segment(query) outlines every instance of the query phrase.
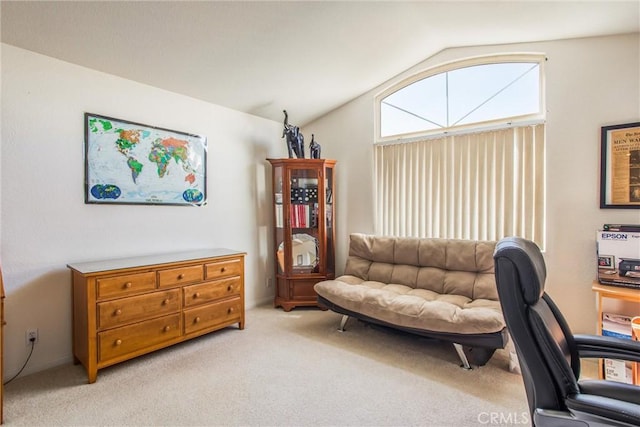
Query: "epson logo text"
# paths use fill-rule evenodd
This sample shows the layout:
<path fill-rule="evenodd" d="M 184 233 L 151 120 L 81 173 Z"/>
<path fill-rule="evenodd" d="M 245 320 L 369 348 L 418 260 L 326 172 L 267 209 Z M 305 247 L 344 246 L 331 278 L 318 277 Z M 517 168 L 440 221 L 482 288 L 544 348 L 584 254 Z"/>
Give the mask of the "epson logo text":
<path fill-rule="evenodd" d="M 627 240 L 629 236 L 625 233 L 602 233 L 601 237 L 603 238 L 601 239 L 612 240 Z"/>

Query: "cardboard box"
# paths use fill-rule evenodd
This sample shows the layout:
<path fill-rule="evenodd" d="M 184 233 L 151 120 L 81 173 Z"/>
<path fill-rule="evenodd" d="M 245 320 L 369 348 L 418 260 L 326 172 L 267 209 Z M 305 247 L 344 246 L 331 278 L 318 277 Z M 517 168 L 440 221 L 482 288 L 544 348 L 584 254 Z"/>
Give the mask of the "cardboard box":
<path fill-rule="evenodd" d="M 603 313 L 602 326 L 602 335 L 632 340 L 632 317 L 613 313 Z M 635 368 L 635 364 L 624 360 L 608 359 L 604 359 L 604 379 L 609 380 L 616 381 L 630 384 L 634 384 Z"/>
<path fill-rule="evenodd" d="M 598 231 L 596 236 L 597 248 L 597 261 L 598 269 L 597 278 L 600 283 L 617 286 L 621 286 L 640 289 L 640 232 L 612 231 Z"/>
<path fill-rule="evenodd" d="M 607 380 L 620 382 L 629 384 L 633 384 L 633 374 L 632 363 L 621 360 L 611 359 L 604 359 L 604 365 L 605 373 L 604 378 Z"/>

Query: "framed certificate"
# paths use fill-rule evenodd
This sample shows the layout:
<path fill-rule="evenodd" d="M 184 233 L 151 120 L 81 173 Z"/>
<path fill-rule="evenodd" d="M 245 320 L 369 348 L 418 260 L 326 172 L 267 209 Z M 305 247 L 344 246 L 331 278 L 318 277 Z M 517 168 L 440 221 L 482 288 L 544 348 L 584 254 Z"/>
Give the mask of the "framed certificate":
<path fill-rule="evenodd" d="M 640 209 L 640 122 L 601 127 L 601 167 L 600 208 L 615 208 Z"/>

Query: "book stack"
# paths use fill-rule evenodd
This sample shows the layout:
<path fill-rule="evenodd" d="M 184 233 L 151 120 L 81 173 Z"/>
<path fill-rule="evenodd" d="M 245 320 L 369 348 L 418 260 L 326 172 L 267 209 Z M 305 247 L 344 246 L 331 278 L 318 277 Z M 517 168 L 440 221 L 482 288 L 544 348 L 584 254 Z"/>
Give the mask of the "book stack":
<path fill-rule="evenodd" d="M 317 214 L 318 204 L 291 204 L 290 207 L 290 219 L 292 228 L 315 228 L 317 225 Z"/>
<path fill-rule="evenodd" d="M 602 326 L 602 335 L 607 336 L 632 340 L 631 316 L 609 313 L 603 313 Z M 635 368 L 634 363 L 622 360 L 612 359 L 604 359 L 604 375 L 605 379 L 631 384 L 634 384 L 634 372 Z"/>

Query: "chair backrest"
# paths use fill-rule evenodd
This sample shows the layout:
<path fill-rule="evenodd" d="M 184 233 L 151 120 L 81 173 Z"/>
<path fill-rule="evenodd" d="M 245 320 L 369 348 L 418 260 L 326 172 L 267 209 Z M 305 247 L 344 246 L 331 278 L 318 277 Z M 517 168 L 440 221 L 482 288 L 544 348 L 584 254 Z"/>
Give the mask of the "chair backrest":
<path fill-rule="evenodd" d="M 545 292 L 546 268 L 542 253 L 535 243 L 518 237 L 508 237 L 499 241 L 494 254 L 495 270 L 497 288 L 505 321 L 515 346 L 522 372 L 530 410 L 532 415 L 536 408 L 566 410 L 564 401 L 566 396 L 578 392 L 577 378 L 579 378 L 580 363 L 574 339 L 569 327 L 555 304 Z"/>

